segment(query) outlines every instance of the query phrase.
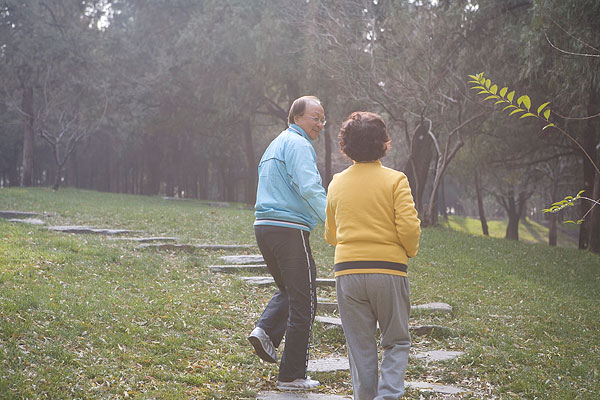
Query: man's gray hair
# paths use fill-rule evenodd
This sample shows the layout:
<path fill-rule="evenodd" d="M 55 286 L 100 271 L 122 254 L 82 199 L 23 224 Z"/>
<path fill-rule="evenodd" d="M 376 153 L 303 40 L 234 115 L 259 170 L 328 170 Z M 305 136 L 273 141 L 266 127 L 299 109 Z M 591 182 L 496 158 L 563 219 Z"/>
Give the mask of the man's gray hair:
<path fill-rule="evenodd" d="M 294 124 L 294 117 L 303 115 L 306 108 L 306 103 L 313 102 L 321 106 L 321 101 L 315 96 L 302 96 L 294 101 L 291 106 L 289 111 L 288 118 L 288 125 Z"/>

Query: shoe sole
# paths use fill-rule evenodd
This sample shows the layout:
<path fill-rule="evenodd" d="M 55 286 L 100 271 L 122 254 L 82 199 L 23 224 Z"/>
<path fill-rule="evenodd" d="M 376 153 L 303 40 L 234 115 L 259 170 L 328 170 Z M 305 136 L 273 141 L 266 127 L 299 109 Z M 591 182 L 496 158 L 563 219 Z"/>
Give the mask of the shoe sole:
<path fill-rule="evenodd" d="M 277 360 L 272 358 L 264 349 L 261 342 L 259 338 L 254 336 L 249 336 L 248 339 L 254 348 L 257 355 L 263 360 L 270 363 L 277 363 Z"/>

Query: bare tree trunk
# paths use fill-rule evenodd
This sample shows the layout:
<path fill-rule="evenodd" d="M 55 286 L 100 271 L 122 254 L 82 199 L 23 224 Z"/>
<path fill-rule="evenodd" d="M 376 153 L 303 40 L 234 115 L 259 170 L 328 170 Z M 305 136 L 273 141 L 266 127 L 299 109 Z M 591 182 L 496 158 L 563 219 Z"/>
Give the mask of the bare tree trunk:
<path fill-rule="evenodd" d="M 514 214 L 509 214 L 508 216 L 509 218 L 505 236 L 505 239 L 518 241 L 519 239 L 519 235 L 518 231 L 519 225 L 519 219 L 517 216 L 516 218 Z"/>
<path fill-rule="evenodd" d="M 159 193 L 161 184 L 160 173 L 161 162 L 160 159 L 160 152 L 151 144 L 144 147 L 144 154 L 143 167 L 141 171 L 141 176 L 142 180 L 139 188 L 142 194 L 147 195 L 155 195 Z"/>
<path fill-rule="evenodd" d="M 594 171 L 589 162 L 584 158 L 583 162 L 584 164 L 584 181 L 583 190 L 585 190 L 585 193 L 593 193 L 593 175 Z M 587 249 L 589 245 L 589 226 L 590 224 L 589 219 L 585 219 L 580 226 L 579 235 L 579 240 L 578 249 Z M 581 215 L 585 215 L 589 210 L 591 206 L 590 202 L 584 201 L 580 203 Z"/>
<path fill-rule="evenodd" d="M 590 226 L 590 250 L 595 253 L 600 253 L 600 205 L 596 205 L 592 211 L 591 211 L 589 220 Z M 600 198 L 600 174 L 596 173 L 595 178 L 594 186 L 593 199 L 598 201 Z"/>
<path fill-rule="evenodd" d="M 425 211 L 423 201 L 423 194 L 432 157 L 432 148 L 433 142 L 428 132 L 427 123 L 423 121 L 417 128 L 413 136 L 412 141 L 411 152 L 403 170 L 407 177 L 413 194 L 417 210 L 421 216 Z"/>
<path fill-rule="evenodd" d="M 199 169 L 198 184 L 197 182 L 198 188 L 198 193 L 197 197 L 200 199 L 208 199 L 208 191 L 209 171 L 210 166 L 207 160 L 201 159 L 199 163 Z"/>
<path fill-rule="evenodd" d="M 440 204 L 439 209 L 442 216 L 447 222 L 448 219 L 447 206 L 446 202 L 445 189 L 445 180 L 443 177 L 442 179 L 439 191 L 440 193 Z"/>
<path fill-rule="evenodd" d="M 519 192 L 516 200 L 514 190 L 510 190 L 508 195 L 498 196 L 497 198 L 507 213 L 508 218 L 508 222 L 506 230 L 505 239 L 512 240 L 519 240 L 519 231 L 518 233 L 519 224 L 524 208 L 526 202 L 532 193 L 523 192 Z"/>
<path fill-rule="evenodd" d="M 489 236 L 489 232 L 484 208 L 482 191 L 481 186 L 481 181 L 479 171 L 475 170 L 475 183 L 476 193 L 478 208 L 479 216 L 481 223 L 482 228 L 482 232 L 484 236 Z"/>
<path fill-rule="evenodd" d="M 22 110 L 24 114 L 24 131 L 23 154 L 23 167 L 21 179 L 21 186 L 34 186 L 34 168 L 35 138 L 33 126 L 34 122 L 33 95 L 33 87 L 29 85 L 22 85 Z"/>
<path fill-rule="evenodd" d="M 518 231 L 520 216 L 514 197 L 511 193 L 507 200 L 508 207 L 506 209 L 508 218 L 508 222 L 506 230 L 505 239 L 518 241 L 519 239 Z"/>
<path fill-rule="evenodd" d="M 165 190 L 165 195 L 168 197 L 175 197 L 175 192 L 174 177 L 172 172 L 173 168 L 172 164 L 171 166 L 168 167 L 168 171 L 166 175 Z"/>
<path fill-rule="evenodd" d="M 61 182 L 63 168 L 62 165 L 57 164 L 56 167 L 56 172 L 53 186 L 52 187 L 53 190 L 55 191 L 59 189 Z"/>
<path fill-rule="evenodd" d="M 245 202 L 248 204 L 254 204 L 256 199 L 257 179 L 257 165 L 255 165 L 255 159 L 250 118 L 248 118 L 243 127 L 245 148 L 246 160 L 247 166 L 246 171 L 247 175 L 245 193 Z"/>
<path fill-rule="evenodd" d="M 13 165 L 11 167 L 8 173 L 9 186 L 18 186 L 19 184 L 19 177 L 17 165 L 19 163 L 15 161 Z"/>
<path fill-rule="evenodd" d="M 440 192 L 436 190 L 432 197 L 431 202 L 434 204 L 430 204 L 429 211 L 430 214 L 428 215 L 429 223 L 430 226 L 437 226 L 438 224 L 438 192 Z"/>
<path fill-rule="evenodd" d="M 592 210 L 589 216 L 588 223 L 588 228 L 589 233 L 588 240 L 588 245 L 590 250 L 595 253 L 600 253 L 600 214 L 599 205 L 596 205 Z M 600 161 L 597 155 L 598 146 L 600 145 L 597 132 L 597 123 L 592 119 L 587 120 L 588 130 L 587 135 L 589 138 L 589 147 L 592 152 L 587 154 L 591 154 L 596 164 Z M 600 90 L 596 85 L 594 81 L 596 78 L 593 74 L 592 81 L 590 85 L 590 89 L 591 93 L 588 105 L 588 112 L 592 112 L 597 113 L 600 109 Z M 592 195 L 592 199 L 597 200 L 600 198 L 600 177 L 598 173 L 592 170 L 593 179 L 592 188 L 588 193 Z"/>
<path fill-rule="evenodd" d="M 457 153 L 464 144 L 461 137 L 460 131 L 463 126 L 484 115 L 482 114 L 475 116 L 464 122 L 462 122 L 462 106 L 459 105 L 457 120 L 459 125 L 449 134 L 443 152 L 441 149 L 437 139 L 430 131 L 428 132 L 432 138 L 437 154 L 437 160 L 434 180 L 432 187 L 431 199 L 428 212 L 425 213 L 425 217 L 429 217 L 430 221 L 430 225 L 437 225 L 437 195 L 439 186 L 443 178 L 446 169 Z"/>
<path fill-rule="evenodd" d="M 598 145 L 597 133 L 595 127 L 595 122 L 591 119 L 587 119 L 587 129 L 584 136 L 582 145 L 585 150 L 596 162 L 597 158 L 596 156 L 597 152 L 596 148 Z M 596 173 L 593 165 L 588 158 L 582 154 L 583 160 L 583 167 L 584 189 L 588 195 L 594 194 L 594 182 Z M 580 226 L 579 241 L 579 249 L 586 249 L 590 247 L 591 232 L 593 227 L 591 218 L 586 218 Z M 587 109 L 589 115 L 594 115 L 600 108 L 600 90 L 594 89 L 594 77 L 590 85 L 590 97 Z M 589 210 L 592 205 L 589 201 L 584 201 L 580 203 L 581 205 L 581 215 L 585 215 Z"/>
<path fill-rule="evenodd" d="M 557 223 L 557 213 L 549 213 L 549 220 L 550 224 L 549 229 L 549 246 L 557 246 L 557 228 L 558 230 Z M 558 201 L 557 197 L 558 187 L 558 182 L 554 179 L 552 183 L 551 196 L 551 205 Z"/>

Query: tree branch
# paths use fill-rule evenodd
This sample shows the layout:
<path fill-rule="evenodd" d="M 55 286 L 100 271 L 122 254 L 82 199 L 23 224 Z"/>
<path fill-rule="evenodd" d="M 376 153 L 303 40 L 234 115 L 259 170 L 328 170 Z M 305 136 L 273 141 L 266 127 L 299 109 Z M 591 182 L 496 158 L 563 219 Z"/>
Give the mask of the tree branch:
<path fill-rule="evenodd" d="M 585 57 L 591 57 L 600 58 L 600 55 L 583 53 L 577 53 L 568 51 L 561 49 L 554 44 L 549 38 L 546 32 L 544 34 L 546 39 L 551 46 L 552 47 L 558 51 L 564 54 Z"/>

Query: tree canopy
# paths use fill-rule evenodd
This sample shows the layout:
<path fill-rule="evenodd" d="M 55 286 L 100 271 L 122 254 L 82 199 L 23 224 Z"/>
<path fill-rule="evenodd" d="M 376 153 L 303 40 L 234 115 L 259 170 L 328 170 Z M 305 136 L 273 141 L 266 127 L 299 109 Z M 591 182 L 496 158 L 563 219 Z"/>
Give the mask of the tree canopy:
<path fill-rule="evenodd" d="M 591 197 L 600 198 L 600 179 L 578 147 L 532 121 L 511 121 L 468 89 L 468 74 L 482 73 L 529 96 L 537 104 L 551 100 L 552 120 L 569 131 L 598 165 L 600 137 L 600 4 L 593 0 L 286 0 L 162 0 L 149 2 L 138 0 L 6 0 L 0 6 L 0 185 L 65 185 L 116 192 L 187 197 L 254 203 L 257 161 L 265 147 L 286 125 L 288 107 L 297 96 L 313 94 L 323 99 L 329 125 L 315 147 L 325 184 L 349 163 L 332 143 L 342 120 L 352 111 L 366 109 L 381 113 L 388 123 L 393 146 L 383 163 L 407 173 L 422 221 L 435 225 L 439 208 L 460 210 L 475 215 L 475 171 L 482 199 L 495 202 L 517 220 L 580 188 Z M 591 214 L 581 228 L 580 248 L 600 248 L 600 211 Z M 447 178 L 459 195 L 447 205 L 443 183 Z M 592 204 L 582 202 L 579 214 L 584 215 Z"/>

